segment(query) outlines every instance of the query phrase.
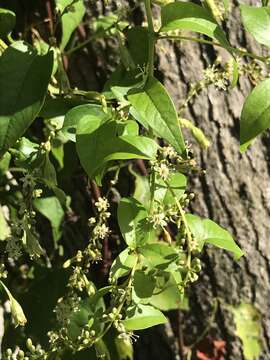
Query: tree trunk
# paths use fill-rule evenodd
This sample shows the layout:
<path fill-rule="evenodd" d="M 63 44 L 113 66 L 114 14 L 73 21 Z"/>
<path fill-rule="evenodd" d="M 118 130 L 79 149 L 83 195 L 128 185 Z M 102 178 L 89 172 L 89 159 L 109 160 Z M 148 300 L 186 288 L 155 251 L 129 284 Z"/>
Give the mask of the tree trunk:
<path fill-rule="evenodd" d="M 197 194 L 191 210 L 198 215 L 210 218 L 230 231 L 246 254 L 239 262 L 235 262 L 229 253 L 209 247 L 203 256 L 203 268 L 199 279 L 190 290 L 190 302 L 191 308 L 187 315 L 182 313 L 184 338 L 186 344 L 192 343 L 204 330 L 210 316 L 214 298 L 223 299 L 216 315 L 216 324 L 211 331 L 211 336 L 215 339 L 223 339 L 226 343 L 226 353 L 225 358 L 229 360 L 244 359 L 240 340 L 235 335 L 235 329 L 232 317 L 223 303 L 235 305 L 243 302 L 254 303 L 262 315 L 263 339 L 263 352 L 260 359 L 269 359 L 270 349 L 270 252 L 268 248 L 270 228 L 270 193 L 269 189 L 270 177 L 269 153 L 270 137 L 266 134 L 255 141 L 250 150 L 241 156 L 239 149 L 239 118 L 244 99 L 251 89 L 250 81 L 242 78 L 238 86 L 228 92 L 219 91 L 213 86 L 205 90 L 188 106 L 185 116 L 190 119 L 205 132 L 212 144 L 208 151 L 202 150 L 194 144 L 195 156 L 202 168 L 206 169 L 206 175 L 191 177 L 190 190 Z M 178 45 L 166 42 L 159 42 L 158 51 L 158 69 L 164 76 L 163 81 L 178 107 L 182 104 L 188 90 L 188 84 L 202 78 L 203 69 L 215 59 L 216 52 L 208 46 L 188 43 Z M 93 57 L 93 47 L 102 51 L 102 45 L 88 45 L 88 56 L 80 53 L 74 57 L 71 64 L 77 64 L 77 71 L 73 66 L 72 81 L 83 83 L 86 88 L 93 89 L 103 82 L 104 69 L 108 68 L 103 57 Z M 163 340 L 158 329 L 141 336 L 136 346 L 137 350 L 136 359 L 177 359 L 177 355 L 168 347 L 168 343 Z M 228 22 L 229 37 L 233 46 L 247 46 L 257 52 L 262 51 L 243 33 L 240 23 L 238 11 L 234 6 Z M 91 6 L 90 14 L 105 11 L 97 5 Z M 141 12 L 136 12 L 136 20 L 141 19 Z M 78 70 L 78 64 L 83 61 L 85 65 Z"/>

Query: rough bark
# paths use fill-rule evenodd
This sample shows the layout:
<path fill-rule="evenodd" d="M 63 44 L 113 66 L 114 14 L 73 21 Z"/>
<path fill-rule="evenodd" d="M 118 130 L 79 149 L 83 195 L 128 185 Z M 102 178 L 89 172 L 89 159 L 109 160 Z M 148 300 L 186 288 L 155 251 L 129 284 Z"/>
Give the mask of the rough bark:
<path fill-rule="evenodd" d="M 208 171 L 206 175 L 192 178 L 191 188 L 197 195 L 192 207 L 195 213 L 204 217 L 209 217 L 231 231 L 238 243 L 247 253 L 237 264 L 229 253 L 209 248 L 203 257 L 204 266 L 199 281 L 191 287 L 191 309 L 183 324 L 186 343 L 192 342 L 204 329 L 210 314 L 214 298 L 218 297 L 228 304 L 238 304 L 243 301 L 255 304 L 262 314 L 263 336 L 263 352 L 260 359 L 269 359 L 270 349 L 270 252 L 268 248 L 270 228 L 270 194 L 269 187 L 270 179 L 269 150 L 270 138 L 267 134 L 256 140 L 251 148 L 242 156 L 239 151 L 239 120 L 242 104 L 251 87 L 248 80 L 242 79 L 236 89 L 225 93 L 218 91 L 213 86 L 203 91 L 187 109 L 186 116 L 194 121 L 205 133 L 211 141 L 212 145 L 208 151 L 202 150 L 195 146 L 197 159 L 202 167 Z M 163 81 L 178 106 L 182 103 L 188 89 L 188 84 L 199 79 L 205 66 L 213 61 L 216 55 L 209 47 L 188 43 L 177 45 L 164 42 L 158 47 L 158 70 L 165 75 Z M 234 335 L 234 326 L 233 321 L 225 306 L 221 305 L 216 316 L 217 325 L 213 327 L 212 334 L 214 338 L 226 340 L 227 360 L 243 359 L 240 340 Z M 107 65 L 103 57 L 93 58 L 92 44 L 88 46 L 88 52 L 83 55 L 88 61 L 82 60 L 82 53 L 73 59 L 73 65 L 83 63 L 79 71 L 73 72 L 73 81 L 82 83 L 90 89 L 100 86 L 102 76 L 96 74 Z M 140 339 L 137 346 L 137 359 L 177 359 L 176 355 L 169 351 L 159 332 L 155 331 Z M 251 50 L 262 51 L 242 32 L 236 8 L 228 23 L 229 37 L 233 45 L 248 46 Z M 99 13 L 105 10 L 97 6 L 93 12 Z M 92 6 L 88 13 L 93 13 Z"/>

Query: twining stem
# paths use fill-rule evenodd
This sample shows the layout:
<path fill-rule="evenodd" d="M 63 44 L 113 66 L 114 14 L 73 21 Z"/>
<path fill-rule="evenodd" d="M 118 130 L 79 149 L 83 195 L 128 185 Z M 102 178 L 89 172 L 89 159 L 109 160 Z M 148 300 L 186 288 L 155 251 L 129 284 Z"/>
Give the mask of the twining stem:
<path fill-rule="evenodd" d="M 191 349 L 193 348 L 201 341 L 202 341 L 209 332 L 214 323 L 218 308 L 218 303 L 219 305 L 218 298 L 215 298 L 214 301 L 213 309 L 207 325 L 203 331 L 198 337 L 195 342 L 188 346 L 190 350 Z"/>
<path fill-rule="evenodd" d="M 118 21 L 117 21 L 104 30 L 100 31 L 97 32 L 84 41 L 80 43 L 76 46 L 66 51 L 65 52 L 64 54 L 68 56 L 69 56 L 73 53 L 79 50 L 87 45 L 91 42 L 100 38 L 104 36 L 113 28 L 117 25 Z"/>
<path fill-rule="evenodd" d="M 176 40 L 185 41 L 191 41 L 199 43 L 208 44 L 213 46 L 222 47 L 224 47 L 222 45 L 218 43 L 213 41 L 200 38 L 197 38 L 185 36 L 164 35 L 161 35 L 157 38 L 160 39 Z M 240 56 L 244 56 L 248 57 L 264 62 L 268 60 L 269 60 L 269 56 L 263 57 L 265 56 L 260 56 L 252 53 L 245 50 L 238 49 L 230 46 L 228 46 L 228 49 Z"/>
<path fill-rule="evenodd" d="M 185 227 L 187 238 L 187 248 L 188 252 L 187 263 L 187 267 L 190 268 L 191 262 L 191 250 L 192 234 L 189 227 L 185 214 L 185 212 L 182 207 L 174 191 L 171 187 L 169 183 L 166 180 L 165 183 L 166 184 L 174 199 L 178 209 L 181 216 L 181 218 Z"/>
<path fill-rule="evenodd" d="M 145 0 L 145 4 L 146 14 L 148 25 L 148 35 L 149 39 L 148 46 L 149 47 L 148 52 L 148 76 L 153 76 L 154 72 L 154 54 L 155 50 L 156 34 L 154 30 L 154 29 L 151 6 L 151 1 L 149 0 Z"/>
<path fill-rule="evenodd" d="M 137 253 L 136 258 L 128 279 L 128 282 L 125 288 L 125 293 L 121 302 L 117 309 L 115 316 L 116 317 L 120 314 L 123 307 L 125 303 L 129 292 L 132 285 L 133 280 L 135 272 L 136 271 L 139 259 L 139 255 Z M 108 325 L 104 330 L 101 335 L 98 336 L 91 345 L 91 346 L 95 343 L 102 339 L 104 336 L 110 329 L 113 324 L 114 321 L 111 321 Z"/>

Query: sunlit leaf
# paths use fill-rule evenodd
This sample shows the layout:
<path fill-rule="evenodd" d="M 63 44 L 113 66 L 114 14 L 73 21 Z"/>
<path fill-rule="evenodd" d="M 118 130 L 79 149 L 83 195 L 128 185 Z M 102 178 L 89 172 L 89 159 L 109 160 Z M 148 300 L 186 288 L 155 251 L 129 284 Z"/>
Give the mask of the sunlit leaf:
<path fill-rule="evenodd" d="M 241 149 L 245 150 L 249 144 L 251 140 L 261 133 L 266 129 L 270 127 L 270 79 L 266 79 L 257 85 L 252 91 L 246 99 L 243 107 L 241 115 L 240 128 L 240 139 Z"/>

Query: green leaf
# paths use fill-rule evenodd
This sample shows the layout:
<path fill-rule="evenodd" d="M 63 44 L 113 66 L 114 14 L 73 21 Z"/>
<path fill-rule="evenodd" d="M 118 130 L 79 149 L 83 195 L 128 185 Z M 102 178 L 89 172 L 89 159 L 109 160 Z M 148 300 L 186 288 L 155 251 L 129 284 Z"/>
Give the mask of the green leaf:
<path fill-rule="evenodd" d="M 86 99 L 76 98 L 78 97 L 70 98 L 64 98 L 62 97 L 52 98 L 48 96 L 45 99 L 43 106 L 39 114 L 39 116 L 43 117 L 44 118 L 53 118 L 63 116 L 71 109 L 80 105 L 84 105 L 88 102 Z"/>
<path fill-rule="evenodd" d="M 105 166 L 109 161 L 116 160 L 134 159 L 135 158 L 150 159 L 154 158 L 157 150 L 157 145 L 155 141 L 146 137 L 140 136 L 131 136 L 129 135 L 117 136 L 117 123 L 114 121 L 108 121 L 104 123 L 104 119 L 100 118 L 93 118 L 90 123 L 86 117 L 81 119 L 81 120 L 77 126 L 76 143 L 77 151 L 82 165 L 90 178 L 92 179 L 98 176 L 102 178 L 102 172 Z M 89 154 L 94 154 L 94 156 L 89 156 Z M 97 183 L 101 183 L 99 179 Z"/>
<path fill-rule="evenodd" d="M 80 105 L 73 108 L 66 113 L 62 129 L 61 130 L 68 139 L 74 142 L 76 141 L 76 132 L 77 126 L 79 122 L 82 118 L 87 122 L 98 121 L 104 122 L 112 117 L 103 111 L 101 106 L 90 104 L 86 105 Z"/>
<path fill-rule="evenodd" d="M 136 200 L 143 204 L 145 208 L 149 210 L 150 202 L 151 198 L 151 194 L 149 180 L 147 176 L 142 176 L 133 172 L 132 173 L 135 177 L 135 188 L 134 195 L 133 195 Z"/>
<path fill-rule="evenodd" d="M 270 47 L 270 7 L 257 7 L 245 5 L 240 5 L 242 19 L 245 28 L 259 43 Z"/>
<path fill-rule="evenodd" d="M 136 262 L 137 256 L 133 253 L 131 252 L 129 248 L 127 248 L 121 252 L 116 258 L 113 262 L 110 271 L 110 277 L 116 280 L 121 277 L 126 276 L 131 270 L 135 264 Z"/>
<path fill-rule="evenodd" d="M 97 358 L 99 359 L 101 358 L 105 360 L 111 360 L 110 352 L 109 352 L 108 348 L 105 343 L 102 339 L 100 339 L 94 344 Z"/>
<path fill-rule="evenodd" d="M 163 85 L 156 79 L 152 77 L 148 80 L 143 89 L 134 89 L 128 94 L 128 99 L 137 112 L 143 119 L 143 123 L 147 123 L 152 128 L 156 135 L 164 139 L 175 148 L 176 151 L 181 154 L 185 148 L 183 137 L 179 126 L 177 114 L 175 107 L 169 95 Z"/>
<path fill-rule="evenodd" d="M 10 147 L 14 144 L 19 137 L 26 131 L 40 111 L 47 91 L 47 87 L 51 77 L 53 62 L 53 53 L 51 52 L 44 56 L 39 56 L 31 46 L 21 41 L 14 43 L 6 49 L 0 59 L 0 121 L 1 125 L 0 130 L 0 156 Z"/>
<path fill-rule="evenodd" d="M 188 30 L 200 33 L 205 35 L 216 40 L 225 48 L 229 48 L 230 45 L 223 31 L 218 24 L 212 15 L 207 9 L 200 6 L 191 2 L 186 2 L 178 1 L 167 5 L 163 7 L 161 11 L 162 25 L 160 31 L 165 32 L 176 30 Z"/>
<path fill-rule="evenodd" d="M 43 198 L 35 199 L 34 201 L 34 205 L 37 210 L 50 221 L 52 227 L 52 231 L 55 244 L 57 243 L 61 236 L 61 233 L 60 226 L 64 216 L 64 212 L 62 207 L 57 197 L 52 196 L 52 197 Z"/>
<path fill-rule="evenodd" d="M 15 26 L 16 21 L 16 17 L 15 13 L 9 10 L 0 8 L 0 38 L 4 38 L 5 37 L 12 31 Z"/>
<path fill-rule="evenodd" d="M 1 175 L 6 172 L 9 168 L 10 163 L 11 159 L 11 154 L 7 152 L 6 152 L 0 160 L 0 175 Z"/>
<path fill-rule="evenodd" d="M 157 179 L 156 182 L 155 192 L 154 196 L 156 200 L 165 204 L 166 205 L 174 204 L 175 202 L 174 198 L 164 181 L 161 179 Z M 179 173 L 173 173 L 168 181 L 168 182 L 171 188 L 174 192 L 175 196 L 179 199 L 184 195 L 186 189 L 187 181 L 186 177 L 183 174 Z"/>
<path fill-rule="evenodd" d="M 240 128 L 240 140 L 241 148 L 243 149 L 247 147 L 247 143 L 258 135 L 266 129 L 270 127 L 270 77 L 257 85 L 252 91 L 246 99 L 243 107 L 241 115 Z"/>
<path fill-rule="evenodd" d="M 73 32 L 78 26 L 82 20 L 85 13 L 85 8 L 83 0 L 76 0 L 78 1 L 70 0 L 56 0 L 57 9 L 64 15 L 61 16 L 62 26 L 62 36 L 60 48 L 62 50 L 65 48 Z M 71 4 L 71 8 L 69 10 L 68 8 Z"/>
<path fill-rule="evenodd" d="M 243 345 L 243 349 L 244 355 L 247 360 L 253 360 L 258 359 L 262 351 L 262 337 L 261 318 L 259 313 L 255 307 L 251 304 L 245 303 L 241 303 L 239 306 L 235 307 L 230 306 L 229 308 L 232 312 L 234 316 L 234 320 L 236 325 L 236 334 L 242 341 Z"/>
<path fill-rule="evenodd" d="M 127 43 L 129 52 L 132 59 L 137 66 L 143 66 L 147 63 L 148 57 L 148 48 L 149 44 L 148 39 L 148 31 L 146 27 L 136 26 L 129 29 L 128 29 L 126 34 L 127 38 Z M 139 47 L 140 51 L 137 51 Z"/>
<path fill-rule="evenodd" d="M 6 219 L 5 214 L 1 205 L 0 203 L 0 240 L 5 240 L 10 234 L 10 228 L 8 224 Z"/>
<path fill-rule="evenodd" d="M 182 302 L 182 296 L 177 285 L 175 278 L 172 273 L 166 273 L 160 276 L 156 276 L 156 285 L 152 295 L 149 300 L 149 304 L 163 311 L 167 311 L 181 308 Z M 164 276 L 167 275 L 167 278 Z"/>
<path fill-rule="evenodd" d="M 118 135 L 129 135 L 134 136 L 139 135 L 139 126 L 137 122 L 133 120 L 128 120 L 124 122 L 126 123 L 120 123 L 118 126 Z"/>
<path fill-rule="evenodd" d="M 118 206 L 118 212 L 117 212 L 119 227 L 127 245 L 133 249 L 144 244 L 148 239 L 147 235 L 149 224 L 147 220 L 147 212 L 143 205 L 133 198 L 122 198 Z"/>
<path fill-rule="evenodd" d="M 44 155 L 44 161 L 41 168 L 41 174 L 42 178 L 41 179 L 48 187 L 52 188 L 57 185 L 57 177 L 56 172 L 54 166 L 50 160 L 49 155 L 50 154 L 46 152 Z"/>
<path fill-rule="evenodd" d="M 153 307 L 148 305 L 143 305 L 142 304 L 128 308 L 126 314 L 126 318 L 122 322 L 127 330 L 139 330 L 148 328 L 159 324 L 163 324 L 167 322 L 166 318 L 161 311 Z"/>
<path fill-rule="evenodd" d="M 213 245 L 231 252 L 234 254 L 235 259 L 238 259 L 245 254 L 243 252 L 235 242 L 230 233 L 211 220 L 209 219 L 202 219 L 199 217 L 191 214 L 187 214 L 186 218 L 191 231 L 198 242 L 201 250 L 205 243 L 211 244 Z"/>
<path fill-rule="evenodd" d="M 155 288 L 156 282 L 155 277 L 152 275 L 148 274 L 141 270 L 137 270 L 134 275 L 134 280 L 133 284 L 135 293 L 138 298 L 148 298 L 152 296 Z"/>
<path fill-rule="evenodd" d="M 157 267 L 158 268 L 164 269 L 168 267 L 170 263 L 175 262 L 178 257 L 178 255 L 175 249 L 167 244 L 160 241 L 158 242 L 144 245 L 144 246 L 139 249 L 140 254 L 144 257 L 143 261 L 148 267 L 153 268 Z"/>
<path fill-rule="evenodd" d="M 71 339 L 75 340 L 81 333 L 82 329 L 83 329 L 87 323 L 91 329 L 96 331 L 97 336 L 103 329 L 104 325 L 99 318 L 104 311 L 105 307 L 103 298 L 100 298 L 97 303 L 92 303 L 92 299 L 91 298 L 86 298 L 80 301 L 79 305 L 79 309 L 72 312 L 69 319 L 69 323 L 67 327 L 68 331 L 68 335 Z"/>

